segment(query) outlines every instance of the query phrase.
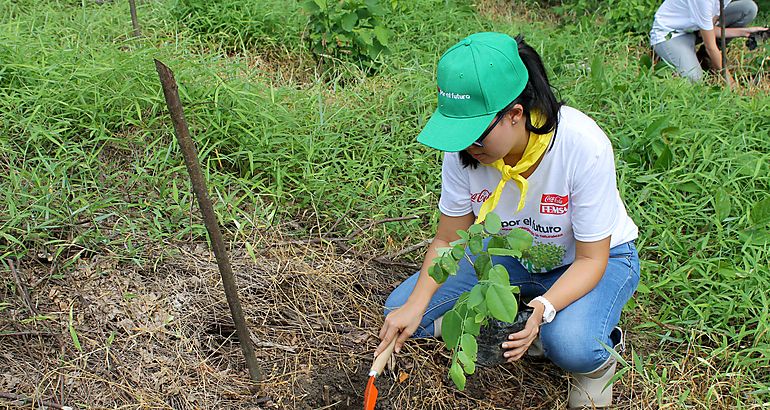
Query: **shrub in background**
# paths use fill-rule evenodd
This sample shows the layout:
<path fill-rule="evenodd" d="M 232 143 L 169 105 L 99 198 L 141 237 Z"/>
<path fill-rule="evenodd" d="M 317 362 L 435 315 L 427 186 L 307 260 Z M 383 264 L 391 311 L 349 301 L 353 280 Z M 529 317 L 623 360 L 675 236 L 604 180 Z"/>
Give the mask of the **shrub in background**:
<path fill-rule="evenodd" d="M 306 40 L 312 53 L 322 62 L 328 58 L 354 62 L 362 68 L 369 70 L 376 69 L 383 54 L 389 53 L 389 40 L 392 32 L 384 26 L 383 19 L 386 11 L 377 0 L 308 0 L 303 3 L 302 7 L 309 17 L 309 25 Z M 392 4 L 398 6 L 397 2 Z"/>
<path fill-rule="evenodd" d="M 555 8 L 558 13 L 565 14 L 603 16 L 608 23 L 606 27 L 609 31 L 623 33 L 628 32 L 640 35 L 646 35 L 650 31 L 656 10 L 663 1 L 657 0 L 610 0 L 606 1 L 588 0 L 562 1 L 561 6 Z"/>

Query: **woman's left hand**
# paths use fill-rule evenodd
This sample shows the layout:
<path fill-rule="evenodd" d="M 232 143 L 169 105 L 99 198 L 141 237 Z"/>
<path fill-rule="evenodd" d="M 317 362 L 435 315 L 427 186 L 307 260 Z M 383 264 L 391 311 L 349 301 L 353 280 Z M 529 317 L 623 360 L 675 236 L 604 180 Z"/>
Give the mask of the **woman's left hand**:
<path fill-rule="evenodd" d="M 544 307 L 539 303 L 535 303 L 533 312 L 527 321 L 524 329 L 516 333 L 510 334 L 507 342 L 503 343 L 502 347 L 507 350 L 504 355 L 508 362 L 510 363 L 519 359 L 525 355 L 528 349 L 539 333 L 539 329 L 542 322 Z"/>

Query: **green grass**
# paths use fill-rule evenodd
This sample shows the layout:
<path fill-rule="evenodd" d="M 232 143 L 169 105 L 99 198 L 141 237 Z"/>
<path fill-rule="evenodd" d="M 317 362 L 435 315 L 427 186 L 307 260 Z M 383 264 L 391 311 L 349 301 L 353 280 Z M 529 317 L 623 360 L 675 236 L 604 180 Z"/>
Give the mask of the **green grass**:
<path fill-rule="evenodd" d="M 302 14 L 298 1 L 270 0 L 257 2 L 246 0 L 231 0 L 224 2 L 214 2 L 202 0 L 175 0 L 171 5 L 172 16 L 186 25 L 206 43 L 230 51 L 238 51 L 259 49 L 264 51 L 274 47 L 287 46 L 294 48 L 301 48 L 300 42 L 307 18 Z"/>
<path fill-rule="evenodd" d="M 303 81 L 280 81 L 250 64 L 249 56 L 269 57 L 277 46 L 303 56 L 301 34 L 305 21 L 281 2 L 266 2 L 270 24 L 258 24 L 248 18 L 232 20 L 227 13 L 251 3 L 233 1 L 233 8 L 176 21 L 182 2 L 156 1 L 138 3 L 144 38 L 131 40 L 125 4 L 68 1 L 35 3 L 1 0 L 0 5 L 0 158 L 5 178 L 0 179 L 5 208 L 0 214 L 0 256 L 32 257 L 42 251 L 52 252 L 63 266 L 59 274 L 75 274 L 68 264 L 84 256 L 105 254 L 149 266 L 163 244 L 206 237 L 173 135 L 152 61 L 158 57 L 175 71 L 190 127 L 196 139 L 218 215 L 230 239 L 264 247 L 254 232 L 294 221 L 300 236 L 348 232 L 367 220 L 415 214 L 424 219 L 379 227 L 365 238 L 380 247 L 402 247 L 432 235 L 440 183 L 440 155 L 415 143 L 415 137 L 435 107 L 434 68 L 439 54 L 464 35 L 484 29 L 523 34 L 542 55 L 563 98 L 596 119 L 615 146 L 621 194 L 640 229 L 639 247 L 645 263 L 635 309 L 643 314 L 636 331 L 660 341 L 659 352 L 648 351 L 629 367 L 644 379 L 661 406 L 682 403 L 698 407 L 748 407 L 769 401 L 770 337 L 767 321 L 770 305 L 764 291 L 770 287 L 770 171 L 770 123 L 768 94 L 747 97 L 707 85 L 692 86 L 671 76 L 666 70 L 652 72 L 639 66 L 641 36 L 618 36 L 614 30 L 585 19 L 556 27 L 546 22 L 527 23 L 503 16 L 490 20 L 461 2 L 420 0 L 387 20 L 396 34 L 387 66 L 377 76 L 341 76 L 339 81 L 321 82 L 311 71 Z M 677 391 L 673 373 L 686 354 L 689 345 L 708 366 L 694 366 L 704 383 L 731 382 L 719 391 Z M 667 376 L 653 369 L 668 365 Z"/>

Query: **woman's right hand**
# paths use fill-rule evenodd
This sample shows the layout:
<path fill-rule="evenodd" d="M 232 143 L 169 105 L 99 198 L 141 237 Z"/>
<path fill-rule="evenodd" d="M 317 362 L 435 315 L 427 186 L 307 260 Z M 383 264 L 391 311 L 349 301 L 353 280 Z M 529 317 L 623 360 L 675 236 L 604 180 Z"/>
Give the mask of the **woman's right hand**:
<path fill-rule="evenodd" d="M 395 347 L 395 352 L 398 353 L 406 340 L 416 331 L 421 321 L 425 311 L 425 307 L 407 301 L 403 306 L 390 312 L 386 317 L 383 325 L 379 333 L 379 337 L 381 342 L 375 351 L 375 357 L 381 353 L 390 343 L 394 337 L 398 337 Z"/>
<path fill-rule="evenodd" d="M 456 240 L 460 237 L 456 232 L 460 230 L 467 230 L 473 223 L 476 217 L 470 211 L 467 215 L 458 217 L 448 216 L 442 213 L 439 219 L 436 235 L 426 251 L 425 259 L 416 284 L 405 304 L 399 308 L 392 311 L 388 314 L 379 333 L 381 342 L 375 351 L 375 356 L 383 352 L 393 339 L 397 338 L 394 352 L 399 352 L 404 343 L 418 328 L 430 301 L 435 292 L 441 285 L 437 284 L 428 274 L 428 269 L 432 262 L 438 255 L 437 249 L 441 247 L 448 247 L 451 242 Z"/>

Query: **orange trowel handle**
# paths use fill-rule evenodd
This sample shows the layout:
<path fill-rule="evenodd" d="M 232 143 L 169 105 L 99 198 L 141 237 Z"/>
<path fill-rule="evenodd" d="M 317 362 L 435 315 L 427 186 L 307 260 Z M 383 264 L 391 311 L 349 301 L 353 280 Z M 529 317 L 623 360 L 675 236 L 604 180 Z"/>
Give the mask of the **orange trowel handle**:
<path fill-rule="evenodd" d="M 370 376 L 374 375 L 375 376 L 381 374 L 385 366 L 390 358 L 395 347 L 395 345 L 399 335 L 398 334 L 393 336 L 392 340 L 382 353 L 380 353 L 375 359 L 369 373 Z"/>

